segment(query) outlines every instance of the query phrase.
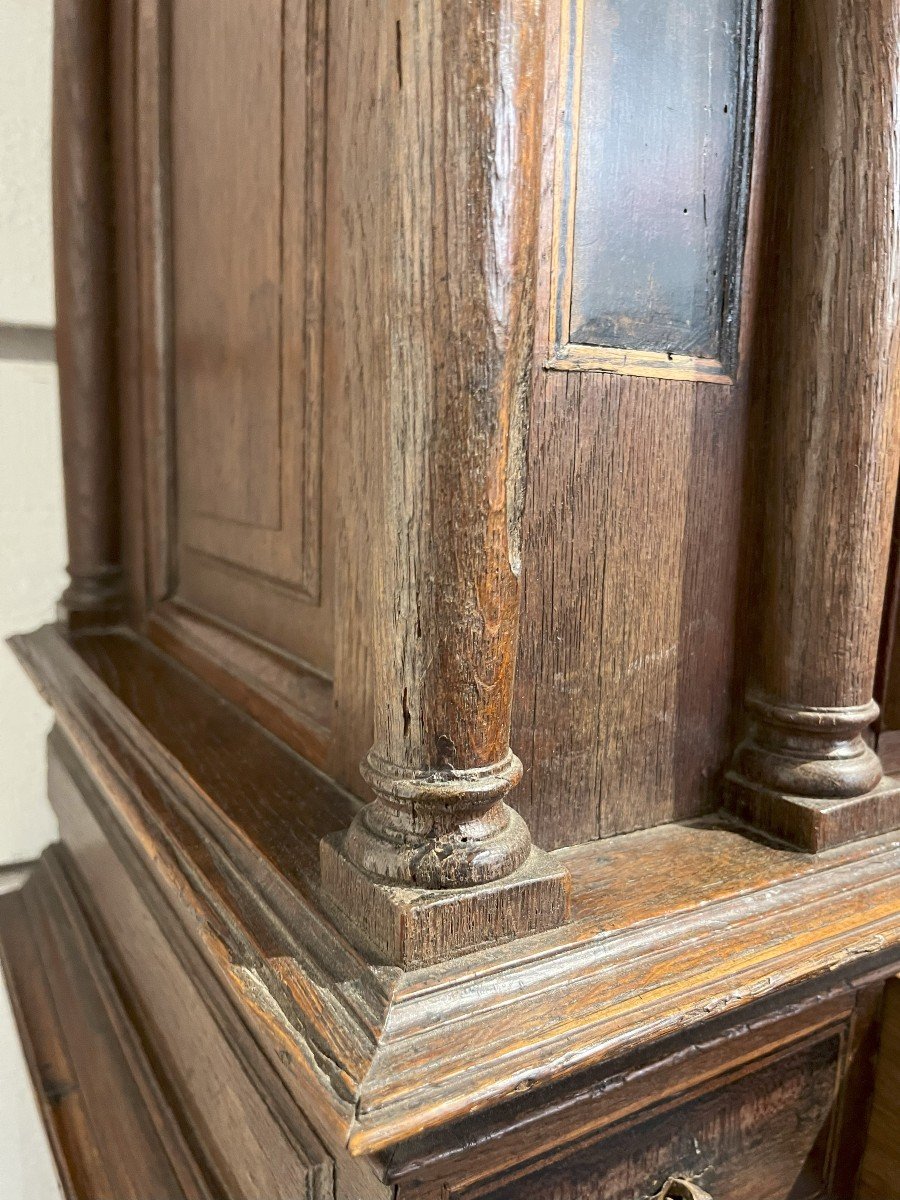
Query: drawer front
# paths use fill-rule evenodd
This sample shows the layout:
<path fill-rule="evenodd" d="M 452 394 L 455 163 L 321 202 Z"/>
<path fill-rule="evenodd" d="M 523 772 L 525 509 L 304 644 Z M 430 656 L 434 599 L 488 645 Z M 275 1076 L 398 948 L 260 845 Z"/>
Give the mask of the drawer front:
<path fill-rule="evenodd" d="M 652 1200 L 672 1176 L 688 1179 L 718 1200 L 809 1200 L 826 1195 L 824 1179 L 843 1044 L 842 1031 L 834 1028 L 778 1058 L 688 1102 L 643 1114 L 638 1120 L 606 1132 L 603 1138 L 573 1149 L 563 1159 L 507 1181 L 491 1190 L 472 1189 L 459 1194 L 501 1200 Z"/>

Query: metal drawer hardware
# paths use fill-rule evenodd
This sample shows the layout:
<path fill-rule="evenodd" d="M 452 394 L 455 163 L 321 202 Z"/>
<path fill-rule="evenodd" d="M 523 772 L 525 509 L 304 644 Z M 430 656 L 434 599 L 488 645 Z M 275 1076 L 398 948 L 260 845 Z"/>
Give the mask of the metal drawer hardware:
<path fill-rule="evenodd" d="M 712 1200 L 711 1196 L 706 1191 L 687 1179 L 679 1177 L 670 1177 L 652 1200 Z"/>

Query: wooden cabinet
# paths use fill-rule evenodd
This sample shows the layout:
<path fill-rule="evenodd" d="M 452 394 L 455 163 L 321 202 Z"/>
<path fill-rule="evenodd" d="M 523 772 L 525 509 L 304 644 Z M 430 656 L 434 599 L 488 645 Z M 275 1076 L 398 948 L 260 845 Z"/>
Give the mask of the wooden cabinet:
<path fill-rule="evenodd" d="M 900 782 L 891 753 L 890 539 L 900 458 L 896 95 L 900 68 L 900 0 L 384 0 L 56 0 L 54 159 L 59 360 L 72 580 L 56 623 L 12 641 L 54 714 L 49 784 L 61 834 L 18 895 L 0 901 L 0 944 L 27 1052 L 66 1187 L 72 1197 L 388 1200 L 852 1199 L 900 1197 L 891 1094 L 900 956 Z"/>
<path fill-rule="evenodd" d="M 492 1200 L 508 1200 L 524 1194 L 556 1200 L 588 1200 L 597 1197 L 609 1200 L 638 1196 L 643 1200 L 655 1198 L 669 1179 L 685 1180 L 713 1195 L 752 1200 L 828 1195 L 827 1141 L 834 1123 L 842 1044 L 840 1030 L 833 1030 L 783 1054 L 709 1082 L 701 1095 L 648 1107 L 632 1118 L 615 1123 L 605 1136 L 589 1143 L 582 1138 L 569 1155 L 540 1165 L 533 1176 L 523 1175 L 518 1165 L 509 1181 L 486 1193 L 479 1187 L 451 1193 L 466 1196 L 489 1195 Z"/>

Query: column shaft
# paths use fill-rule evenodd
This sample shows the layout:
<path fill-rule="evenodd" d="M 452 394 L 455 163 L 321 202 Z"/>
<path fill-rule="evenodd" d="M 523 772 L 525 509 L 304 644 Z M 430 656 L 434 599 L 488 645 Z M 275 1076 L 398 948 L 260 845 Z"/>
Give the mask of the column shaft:
<path fill-rule="evenodd" d="M 900 92 L 900 3 L 896 0 L 778 0 L 771 161 L 766 210 L 767 242 L 758 350 L 765 362 L 757 376 L 757 401 L 767 406 L 767 466 L 761 572 L 761 622 L 757 671 L 747 699 L 751 730 L 735 754 L 730 799 L 744 817 L 812 850 L 900 822 L 900 808 L 863 733 L 877 714 L 872 695 L 898 467 L 900 219 L 896 98 Z"/>
<path fill-rule="evenodd" d="M 104 623 L 116 618 L 121 611 L 123 587 L 121 570 L 118 423 L 115 389 L 113 210 L 110 150 L 110 15 L 107 0 L 55 0 L 52 150 L 54 246 L 58 360 L 70 582 L 61 602 L 62 615 L 74 625 Z"/>

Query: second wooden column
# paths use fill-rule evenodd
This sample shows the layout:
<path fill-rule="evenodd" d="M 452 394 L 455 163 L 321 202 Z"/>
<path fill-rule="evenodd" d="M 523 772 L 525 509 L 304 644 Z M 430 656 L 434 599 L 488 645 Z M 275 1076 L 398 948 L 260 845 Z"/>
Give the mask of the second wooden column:
<path fill-rule="evenodd" d="M 758 349 L 766 364 L 757 375 L 757 400 L 767 406 L 765 512 L 758 600 L 761 611 L 756 677 L 746 699 L 751 728 L 736 752 L 729 780 L 730 805 L 749 822 L 811 851 L 900 825 L 900 781 L 885 780 L 879 759 L 866 740 L 867 728 L 879 711 L 872 698 L 900 449 L 900 146 L 895 103 L 900 90 L 900 0 L 777 0 L 772 176 L 767 185 L 765 296 Z"/>

